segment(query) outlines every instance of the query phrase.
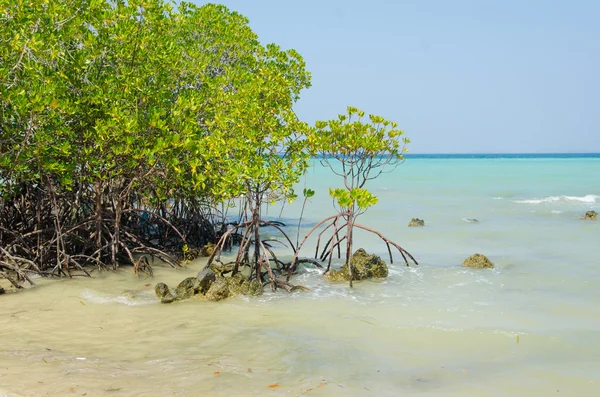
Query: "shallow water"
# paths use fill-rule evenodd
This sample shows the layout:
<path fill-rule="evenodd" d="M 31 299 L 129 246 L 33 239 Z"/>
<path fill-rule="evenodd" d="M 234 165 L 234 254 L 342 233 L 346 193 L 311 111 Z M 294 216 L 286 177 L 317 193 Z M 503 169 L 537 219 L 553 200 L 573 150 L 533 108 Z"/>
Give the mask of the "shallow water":
<path fill-rule="evenodd" d="M 600 223 L 578 219 L 588 209 L 600 210 L 600 159 L 413 159 L 373 183 L 372 188 L 381 201 L 358 221 L 380 230 L 415 255 L 421 266 L 407 267 L 396 257 L 386 281 L 355 283 L 356 288 L 324 282 L 317 269 L 304 269 L 294 282 L 312 288 L 307 292 L 266 294 L 258 298 L 239 297 L 215 304 L 197 299 L 161 306 L 152 290 L 158 280 L 174 285 L 185 277 L 196 274 L 203 265 L 202 259 L 179 271 L 156 266 L 154 279 L 137 279 L 129 269 L 98 275 L 95 279 L 39 280 L 37 288 L 0 297 L 0 396 L 41 396 L 76 395 L 99 396 L 264 396 L 371 396 L 513 396 L 552 395 L 600 396 L 600 276 L 597 260 Z M 305 185 L 318 191 L 307 207 L 301 235 L 322 218 L 334 212 L 326 191 L 334 180 L 320 168 L 310 172 Z M 463 259 L 476 251 L 486 254 L 498 265 L 492 270 L 470 270 L 459 267 Z M 370 235 L 358 234 L 356 244 L 384 256 L 386 247 Z M 285 207 L 283 214 L 293 235 L 301 202 Z M 406 228 L 411 217 L 425 218 L 425 228 Z M 278 216 L 280 209 L 270 208 L 269 215 Z M 314 240 L 309 240 L 307 254 L 313 251 Z"/>

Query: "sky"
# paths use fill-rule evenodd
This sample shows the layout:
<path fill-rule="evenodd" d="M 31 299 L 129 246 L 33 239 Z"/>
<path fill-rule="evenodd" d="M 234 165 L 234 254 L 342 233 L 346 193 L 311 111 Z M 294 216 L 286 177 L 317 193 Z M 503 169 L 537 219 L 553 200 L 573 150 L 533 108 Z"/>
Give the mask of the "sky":
<path fill-rule="evenodd" d="M 409 150 L 413 153 L 483 153 L 600 152 L 600 1 L 595 0 L 290 0 L 221 0 L 221 4 L 246 16 L 263 44 L 276 43 L 284 49 L 296 49 L 303 57 L 312 76 L 312 87 L 303 92 L 295 108 L 300 118 L 310 123 L 335 118 L 350 105 L 397 122 L 411 140 Z"/>

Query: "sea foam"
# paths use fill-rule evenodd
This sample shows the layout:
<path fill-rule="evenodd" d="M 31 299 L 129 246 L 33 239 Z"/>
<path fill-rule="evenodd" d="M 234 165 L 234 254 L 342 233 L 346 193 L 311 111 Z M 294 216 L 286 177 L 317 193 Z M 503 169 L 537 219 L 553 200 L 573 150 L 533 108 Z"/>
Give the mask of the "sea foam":
<path fill-rule="evenodd" d="M 532 199 L 514 200 L 513 203 L 524 204 L 541 204 L 545 203 L 568 202 L 575 202 L 592 203 L 596 203 L 600 197 L 600 196 L 596 195 L 586 195 L 584 196 L 547 196 L 543 198 L 539 199 Z"/>
<path fill-rule="evenodd" d="M 89 289 L 85 289 L 79 296 L 89 302 L 97 304 L 118 303 L 130 306 L 144 305 L 149 304 L 156 303 L 156 299 L 153 299 L 149 296 L 139 296 L 133 297 L 125 295 L 112 296 L 107 294 L 100 293 Z"/>

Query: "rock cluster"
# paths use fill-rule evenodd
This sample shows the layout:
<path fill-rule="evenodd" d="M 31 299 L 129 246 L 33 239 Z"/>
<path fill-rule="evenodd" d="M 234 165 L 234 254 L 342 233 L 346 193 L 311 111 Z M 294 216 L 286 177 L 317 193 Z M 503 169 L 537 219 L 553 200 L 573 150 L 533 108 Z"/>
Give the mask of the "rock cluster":
<path fill-rule="evenodd" d="M 411 218 L 413 219 L 409 222 L 408 227 L 415 227 L 424 226 L 425 224 L 424 220 L 417 218 Z"/>
<path fill-rule="evenodd" d="M 388 276 L 388 268 L 385 262 L 379 256 L 372 254 L 367 254 L 364 249 L 360 248 L 354 253 L 349 262 L 352 272 L 352 280 L 360 280 L 372 278 L 384 278 Z M 350 277 L 348 264 L 344 264 L 339 270 L 331 270 L 326 274 L 326 278 L 331 281 L 349 281 Z"/>
<path fill-rule="evenodd" d="M 160 298 L 162 303 L 171 303 L 177 300 L 187 299 L 195 295 L 199 295 L 203 296 L 208 300 L 217 301 L 241 294 L 243 295 L 256 296 L 263 294 L 263 285 L 256 279 L 249 281 L 240 272 L 230 277 L 226 277 L 222 274 L 232 270 L 212 265 L 200 271 L 196 277 L 190 277 L 183 280 L 176 288 L 173 293 L 165 283 L 158 283 L 155 287 L 155 293 Z"/>
<path fill-rule="evenodd" d="M 494 268 L 494 264 L 484 255 L 477 253 L 465 259 L 465 260 L 462 264 L 463 267 L 476 268 L 476 269 L 489 268 Z"/>

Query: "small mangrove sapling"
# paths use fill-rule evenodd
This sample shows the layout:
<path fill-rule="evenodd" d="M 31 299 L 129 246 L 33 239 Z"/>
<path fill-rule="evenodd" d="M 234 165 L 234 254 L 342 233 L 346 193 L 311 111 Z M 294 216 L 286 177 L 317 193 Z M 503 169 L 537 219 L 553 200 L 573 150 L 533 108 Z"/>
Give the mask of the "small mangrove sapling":
<path fill-rule="evenodd" d="M 298 253 L 308 237 L 322 226 L 326 227 L 318 234 L 315 259 L 328 260 L 327 270 L 329 272 L 334 251 L 341 257 L 341 247 L 345 242 L 345 263 L 349 265 L 349 261 L 352 255 L 353 233 L 356 228 L 375 234 L 386 243 L 391 264 L 393 261 L 391 245 L 399 251 L 408 266 L 408 257 L 414 264 L 418 264 L 414 257 L 400 246 L 377 231 L 356 222 L 357 218 L 378 201 L 378 198 L 365 188 L 367 182 L 376 178 L 382 174 L 391 171 L 404 160 L 403 154 L 407 151 L 406 146 L 411 140 L 402 136 L 404 132 L 397 128 L 397 124 L 375 115 L 369 115 L 365 121 L 365 112 L 353 107 L 347 107 L 347 114 L 340 114 L 337 119 L 326 121 L 318 121 L 306 139 L 313 153 L 321 157 L 321 163 L 326 166 L 336 175 L 342 178 L 344 188 L 330 188 L 330 194 L 339 213 L 324 219 L 312 228 L 298 246 L 295 258 L 289 272 L 288 277 L 292 274 L 298 262 Z M 331 233 L 320 251 L 321 237 L 328 231 Z M 348 266 L 350 287 L 353 281 L 352 266 Z"/>

